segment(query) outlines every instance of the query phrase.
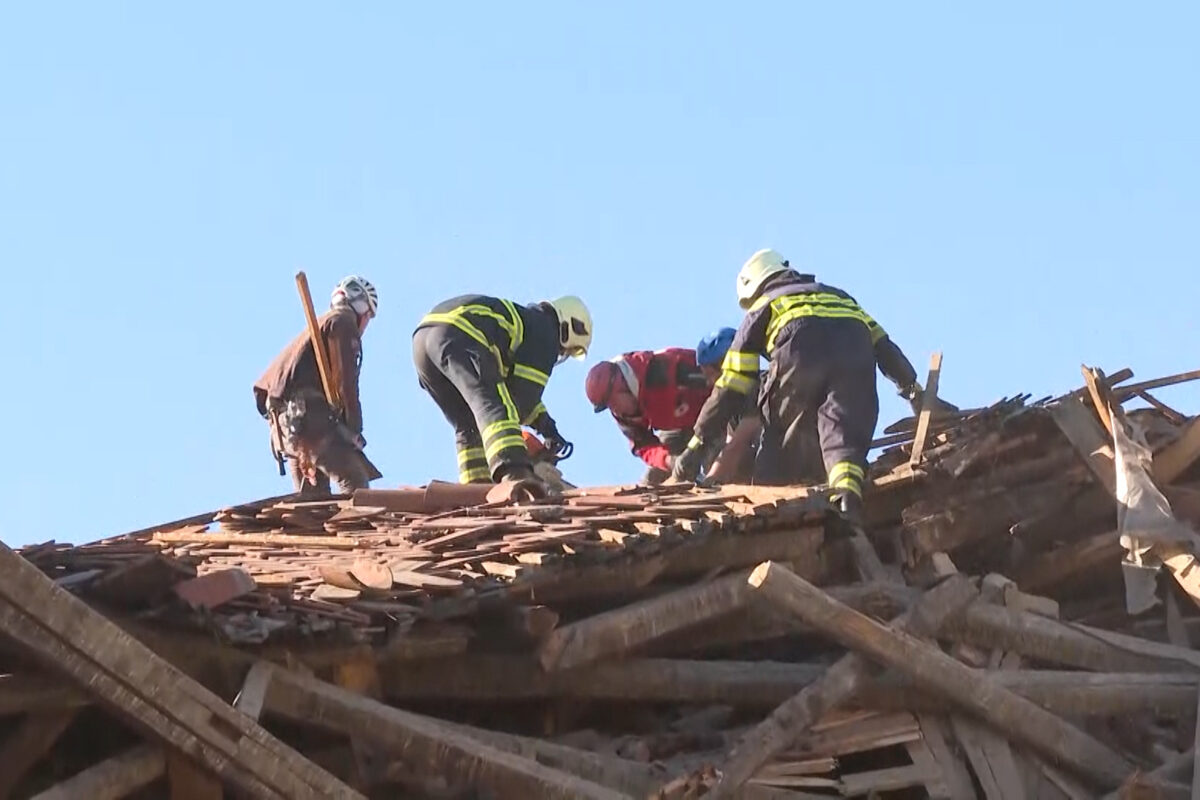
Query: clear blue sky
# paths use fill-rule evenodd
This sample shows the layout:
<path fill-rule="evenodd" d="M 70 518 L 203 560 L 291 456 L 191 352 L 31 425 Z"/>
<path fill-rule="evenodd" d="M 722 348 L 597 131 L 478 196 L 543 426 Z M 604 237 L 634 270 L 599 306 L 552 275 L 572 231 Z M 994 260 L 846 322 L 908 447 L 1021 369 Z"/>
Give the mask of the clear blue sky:
<path fill-rule="evenodd" d="M 1200 251 L 1199 10 L 1192 3 L 1007 3 L 988 9 L 962 3 L 558 3 L 8 3 L 0 13 L 0 256 L 4 281 L 0 535 L 6 542 L 91 539 L 288 489 L 274 469 L 250 384 L 303 322 L 291 277 L 306 268 L 320 304 L 341 275 L 360 271 L 378 284 L 381 313 L 366 335 L 363 386 L 368 448 L 389 486 L 455 478 L 451 430 L 417 385 L 409 353 L 412 325 L 435 302 L 461 292 L 487 292 L 527 301 L 575 292 L 591 303 L 597 328 L 593 356 L 695 342 L 712 327 L 738 322 L 733 275 L 752 250 L 769 245 L 855 295 L 924 371 L 931 350 L 945 351 L 943 394 L 966 406 L 1025 391 L 1043 395 L 1079 385 L 1079 363 L 1134 368 L 1142 378 L 1199 367 L 1196 268 Z M 592 414 L 581 393 L 586 366 L 572 361 L 555 370 L 546 401 L 577 450 L 565 471 L 577 483 L 629 482 L 641 472 L 609 418 Z M 883 378 L 881 428 L 905 410 Z M 1195 387 L 1162 395 L 1191 413 L 1200 410 Z"/>

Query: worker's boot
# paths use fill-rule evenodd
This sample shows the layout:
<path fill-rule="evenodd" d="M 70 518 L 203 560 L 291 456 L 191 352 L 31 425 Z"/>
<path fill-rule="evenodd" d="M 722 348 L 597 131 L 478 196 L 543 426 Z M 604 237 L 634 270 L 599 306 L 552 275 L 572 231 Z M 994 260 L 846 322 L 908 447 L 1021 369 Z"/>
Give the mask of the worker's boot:
<path fill-rule="evenodd" d="M 505 467 L 500 474 L 500 482 L 498 488 L 503 487 L 502 491 L 512 502 L 531 502 L 543 499 L 550 494 L 550 488 L 544 481 L 540 479 L 529 465 L 519 464 Z M 493 496 L 489 494 L 489 502 Z"/>
<path fill-rule="evenodd" d="M 864 530 L 864 506 L 862 498 L 854 492 L 844 491 L 838 499 L 838 506 L 842 516 L 850 527 L 859 530 Z"/>

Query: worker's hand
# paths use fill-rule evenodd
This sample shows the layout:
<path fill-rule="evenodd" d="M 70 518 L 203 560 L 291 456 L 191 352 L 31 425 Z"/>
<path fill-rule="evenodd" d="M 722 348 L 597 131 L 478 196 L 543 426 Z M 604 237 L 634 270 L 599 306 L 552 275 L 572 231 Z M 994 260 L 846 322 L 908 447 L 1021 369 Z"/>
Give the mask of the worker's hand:
<path fill-rule="evenodd" d="M 695 480 L 702 465 L 703 455 L 701 449 L 688 449 L 675 457 L 671 473 L 671 482 L 691 482 Z"/>

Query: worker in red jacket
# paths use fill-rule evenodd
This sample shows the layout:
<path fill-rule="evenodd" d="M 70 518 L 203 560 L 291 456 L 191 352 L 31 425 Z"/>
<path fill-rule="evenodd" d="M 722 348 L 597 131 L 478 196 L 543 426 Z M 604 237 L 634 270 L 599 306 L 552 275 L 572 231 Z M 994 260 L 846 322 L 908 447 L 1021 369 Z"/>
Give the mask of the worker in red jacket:
<path fill-rule="evenodd" d="M 674 456 L 684 450 L 693 434 L 693 425 L 720 372 L 720 367 L 735 333 L 733 328 L 724 328 L 701 341 L 698 349 L 670 348 L 657 351 L 633 351 L 597 364 L 588 373 L 585 386 L 586 395 L 597 413 L 608 409 L 631 444 L 632 450 L 648 467 L 642 482 L 652 485 L 660 483 L 670 475 Z"/>

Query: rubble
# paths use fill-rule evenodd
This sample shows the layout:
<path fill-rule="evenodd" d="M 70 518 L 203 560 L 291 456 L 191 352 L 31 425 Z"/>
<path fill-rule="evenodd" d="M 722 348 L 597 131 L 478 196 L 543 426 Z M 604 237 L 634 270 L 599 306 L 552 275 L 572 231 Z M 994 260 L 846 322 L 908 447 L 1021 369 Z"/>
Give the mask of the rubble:
<path fill-rule="evenodd" d="M 488 502 L 489 485 L 375 489 L 311 503 L 289 496 L 251 502 L 87 545 L 42 544 L 0 554 L 0 628 L 12 642 L 0 651 L 0 775 L 13 796 L 220 796 L 222 788 L 251 796 L 317 794 L 431 797 L 938 797 L 1169 797 L 1190 795 L 1200 681 L 1200 652 L 1191 647 L 1200 622 L 1200 574 L 1195 558 L 1200 510 L 1200 422 L 1162 404 L 1151 391 L 1200 376 L 1195 372 L 1144 382 L 1085 368 L 1079 391 L 1035 401 L 1023 394 L 951 417 L 924 413 L 886 431 L 870 470 L 866 533 L 847 528 L 830 510 L 824 487 L 689 486 L 572 488 L 553 500 Z M 304 788 L 269 783 L 285 763 Z M 936 356 L 925 404 L 932 406 L 941 365 Z"/>

